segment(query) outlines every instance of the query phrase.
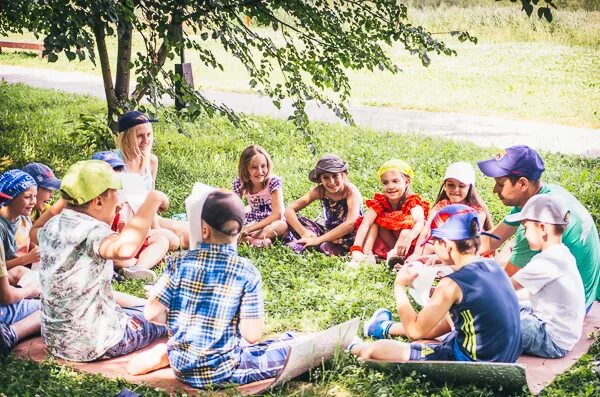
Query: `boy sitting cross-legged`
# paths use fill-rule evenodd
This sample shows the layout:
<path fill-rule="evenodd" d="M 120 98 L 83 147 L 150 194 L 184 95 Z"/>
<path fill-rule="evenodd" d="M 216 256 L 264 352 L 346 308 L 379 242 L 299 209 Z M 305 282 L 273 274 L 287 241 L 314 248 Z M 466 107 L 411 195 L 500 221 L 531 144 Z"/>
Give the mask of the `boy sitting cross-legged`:
<path fill-rule="evenodd" d="M 395 281 L 394 292 L 398 313 L 406 335 L 413 340 L 431 337 L 447 314 L 451 316 L 455 329 L 440 343 L 406 343 L 389 340 L 379 340 L 373 343 L 364 343 L 357 339 L 347 348 L 351 353 L 364 359 L 376 359 L 393 361 L 425 360 L 515 362 L 522 351 L 519 321 L 518 302 L 507 275 L 494 261 L 477 256 L 480 239 L 478 215 L 474 209 L 462 204 L 453 204 L 441 209 L 431 222 L 431 233 L 426 241 L 432 240 L 435 253 L 446 264 L 452 267 L 454 272 L 441 279 L 430 300 L 418 314 L 412 307 L 405 289 L 417 277 L 417 273 L 410 273 L 408 264 L 399 271 Z M 391 312 L 380 309 L 374 317 L 366 327 L 369 336 L 386 336 L 391 325 Z"/>
<path fill-rule="evenodd" d="M 178 379 L 194 387 L 201 388 L 228 383 L 239 385 L 274 377 L 282 370 L 286 362 L 289 347 L 293 340 L 293 334 L 287 334 L 280 339 L 258 343 L 265 328 L 265 320 L 261 275 L 255 266 L 247 259 L 237 256 L 236 242 L 244 225 L 244 211 L 242 201 L 232 193 L 216 190 L 208 194 L 201 210 L 201 223 L 202 239 L 198 246 L 169 264 L 152 292 L 150 300 L 144 312 L 147 320 L 168 325 L 170 338 L 167 345 L 161 345 L 129 362 L 128 372 L 135 374 L 144 373 L 170 364 Z M 190 219 L 190 224 L 195 225 L 194 219 Z"/>
<path fill-rule="evenodd" d="M 585 292 L 582 278 L 578 271 L 575 258 L 561 240 L 568 223 L 569 211 L 557 196 L 539 194 L 529 199 L 520 212 L 510 215 L 506 219 L 511 222 L 521 222 L 525 229 L 524 235 L 532 250 L 540 250 L 525 267 L 514 274 L 511 279 L 516 291 L 524 287 L 529 293 L 530 304 L 521 303 L 521 325 L 524 353 L 547 358 L 557 358 L 565 356 L 575 345 L 581 336 L 585 311 Z"/>
<path fill-rule="evenodd" d="M 137 213 L 120 234 L 112 231 L 110 227 L 114 218 L 118 201 L 118 191 L 121 187 L 121 179 L 106 162 L 95 160 L 75 162 L 63 177 L 61 187 L 62 199 L 54 205 L 66 206 L 63 210 L 50 208 L 48 214 L 56 213 L 37 233 L 41 254 L 40 276 L 41 302 L 41 331 L 50 352 L 57 357 L 73 361 L 90 361 L 121 356 L 143 347 L 166 334 L 166 328 L 152 324 L 144 319 L 142 311 L 145 300 L 113 291 L 111 283 L 113 271 L 112 260 L 125 260 L 133 257 L 139 249 L 158 209 L 166 209 L 169 199 L 160 191 L 151 191 Z"/>

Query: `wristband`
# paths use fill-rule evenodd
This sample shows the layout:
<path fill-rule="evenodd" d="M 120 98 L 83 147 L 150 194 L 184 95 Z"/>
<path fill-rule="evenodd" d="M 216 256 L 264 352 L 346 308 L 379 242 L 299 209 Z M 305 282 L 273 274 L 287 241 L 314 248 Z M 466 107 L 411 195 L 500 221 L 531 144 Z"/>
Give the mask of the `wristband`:
<path fill-rule="evenodd" d="M 357 245 L 352 245 L 354 246 L 350 247 L 349 252 L 352 253 L 356 251 L 363 253 L 364 253 L 363 249 L 362 247 Z"/>

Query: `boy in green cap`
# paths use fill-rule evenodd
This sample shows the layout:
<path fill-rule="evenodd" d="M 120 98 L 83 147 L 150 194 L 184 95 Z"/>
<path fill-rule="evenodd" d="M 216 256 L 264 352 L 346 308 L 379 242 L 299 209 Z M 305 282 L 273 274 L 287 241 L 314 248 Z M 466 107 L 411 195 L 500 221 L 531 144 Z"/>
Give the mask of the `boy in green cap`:
<path fill-rule="evenodd" d="M 113 291 L 111 283 L 113 268 L 112 260 L 124 260 L 132 258 L 138 251 L 157 211 L 168 208 L 168 197 L 163 193 L 155 190 L 150 192 L 138 211 L 120 234 L 112 231 L 110 226 L 116 213 L 121 180 L 107 163 L 97 160 L 79 161 L 69 169 L 62 179 L 61 188 L 62 199 L 50 211 L 60 213 L 50 219 L 38 232 L 37 236 L 40 246 L 41 256 L 40 277 L 42 334 L 52 355 L 71 361 L 91 361 L 103 358 L 117 357 L 139 349 L 166 334 L 166 328 L 148 322 L 143 315 L 145 300 Z"/>

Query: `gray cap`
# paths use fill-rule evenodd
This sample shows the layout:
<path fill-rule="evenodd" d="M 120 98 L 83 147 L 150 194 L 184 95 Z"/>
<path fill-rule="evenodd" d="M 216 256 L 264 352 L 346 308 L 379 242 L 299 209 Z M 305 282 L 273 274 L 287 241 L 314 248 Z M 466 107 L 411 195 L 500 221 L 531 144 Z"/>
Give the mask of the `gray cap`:
<path fill-rule="evenodd" d="M 547 194 L 538 194 L 528 200 L 520 212 L 510 215 L 505 218 L 507 222 L 519 222 L 524 220 L 528 220 L 551 224 L 563 225 L 568 223 L 568 215 L 569 211 L 563 202 L 557 197 Z"/>

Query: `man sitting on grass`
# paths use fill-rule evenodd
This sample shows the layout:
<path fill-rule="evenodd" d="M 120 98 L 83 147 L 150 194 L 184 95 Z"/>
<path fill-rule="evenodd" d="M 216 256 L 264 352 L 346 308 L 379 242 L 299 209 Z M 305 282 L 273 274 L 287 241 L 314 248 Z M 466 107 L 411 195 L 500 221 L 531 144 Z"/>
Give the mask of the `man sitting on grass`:
<path fill-rule="evenodd" d="M 158 209 L 166 209 L 169 200 L 163 192 L 151 191 L 133 219 L 128 223 L 120 234 L 112 231 L 110 227 L 115 216 L 121 179 L 106 162 L 95 160 L 76 162 L 62 178 L 61 189 L 62 199 L 55 205 L 59 207 L 66 205 L 65 209 L 50 207 L 48 213 L 57 213 L 37 233 L 41 254 L 40 278 L 42 334 L 51 354 L 70 361 L 90 361 L 121 356 L 143 347 L 167 333 L 165 328 L 145 321 L 142 312 L 146 300 L 113 291 L 111 283 L 113 271 L 112 260 L 123 260 L 132 258 L 138 251 Z"/>
<path fill-rule="evenodd" d="M 141 374 L 170 364 L 178 379 L 194 387 L 204 388 L 225 383 L 244 384 L 274 377 L 284 368 L 293 335 L 287 334 L 278 340 L 258 343 L 265 328 L 265 317 L 260 273 L 249 260 L 237 255 L 236 243 L 244 224 L 244 209 L 241 201 L 235 194 L 216 190 L 209 193 L 201 211 L 201 221 L 202 242 L 194 249 L 169 264 L 152 292 L 149 302 L 144 312 L 147 319 L 156 323 L 167 324 L 170 336 L 168 346 L 163 344 L 131 361 L 128 370 L 132 374 Z"/>

